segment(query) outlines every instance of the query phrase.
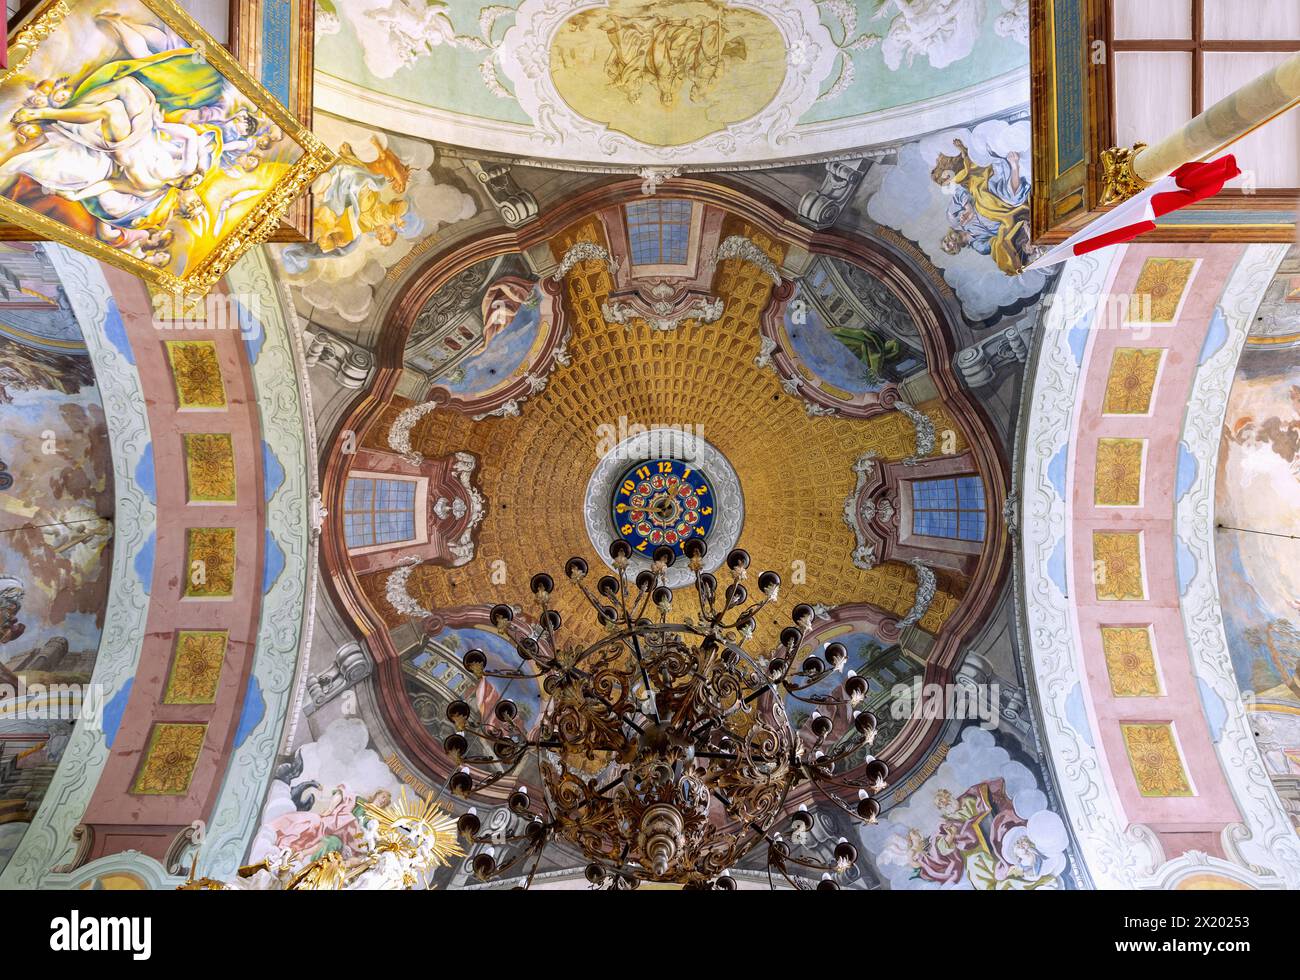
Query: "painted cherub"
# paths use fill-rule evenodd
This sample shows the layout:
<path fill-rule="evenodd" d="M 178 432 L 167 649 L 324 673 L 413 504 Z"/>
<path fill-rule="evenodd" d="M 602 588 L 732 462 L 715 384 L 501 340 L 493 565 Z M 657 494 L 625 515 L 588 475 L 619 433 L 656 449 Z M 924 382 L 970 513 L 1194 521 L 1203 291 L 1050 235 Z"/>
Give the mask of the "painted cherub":
<path fill-rule="evenodd" d="M 395 193 L 404 194 L 409 181 L 410 168 L 403 163 L 390 148 L 382 144 L 374 134 L 368 140 L 377 153 L 377 159 L 367 162 L 359 159 L 348 142 L 341 143 L 338 153 L 340 159 L 345 163 L 368 171 L 386 181 Z"/>

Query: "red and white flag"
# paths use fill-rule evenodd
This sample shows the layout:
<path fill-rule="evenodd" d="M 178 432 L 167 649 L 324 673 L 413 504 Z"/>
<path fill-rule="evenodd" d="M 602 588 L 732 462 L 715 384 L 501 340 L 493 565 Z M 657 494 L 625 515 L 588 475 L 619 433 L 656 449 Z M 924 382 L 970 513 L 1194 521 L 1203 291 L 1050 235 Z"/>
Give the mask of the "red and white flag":
<path fill-rule="evenodd" d="M 1120 204 L 1028 265 L 1025 270 L 1045 268 L 1104 247 L 1128 241 L 1155 228 L 1155 219 L 1218 193 L 1227 182 L 1240 174 L 1234 155 L 1227 155 L 1212 161 L 1186 163 L 1133 197 Z"/>

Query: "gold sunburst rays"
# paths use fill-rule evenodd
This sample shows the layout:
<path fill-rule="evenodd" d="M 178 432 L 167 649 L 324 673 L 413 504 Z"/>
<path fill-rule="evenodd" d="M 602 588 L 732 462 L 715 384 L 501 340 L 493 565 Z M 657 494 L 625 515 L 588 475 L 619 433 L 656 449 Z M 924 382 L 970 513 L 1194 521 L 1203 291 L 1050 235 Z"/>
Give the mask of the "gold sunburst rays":
<path fill-rule="evenodd" d="M 463 857 L 465 853 L 458 840 L 456 821 L 430 797 L 410 796 L 404 784 L 396 801 L 382 807 L 369 801 L 360 802 L 364 812 L 378 823 L 377 834 L 382 846 L 387 843 L 407 848 L 413 840 L 423 845 L 431 859 L 429 869 L 446 866 L 455 858 Z"/>

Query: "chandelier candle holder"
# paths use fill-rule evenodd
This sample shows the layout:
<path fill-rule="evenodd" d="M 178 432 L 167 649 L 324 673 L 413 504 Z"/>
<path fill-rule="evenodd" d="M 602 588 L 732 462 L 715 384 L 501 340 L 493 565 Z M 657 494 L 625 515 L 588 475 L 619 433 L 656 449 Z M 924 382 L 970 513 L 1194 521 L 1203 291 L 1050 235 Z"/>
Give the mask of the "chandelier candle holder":
<path fill-rule="evenodd" d="M 559 839 L 583 852 L 593 887 L 629 889 L 644 881 L 675 883 L 694 890 L 736 889 L 731 870 L 750 853 L 765 847 L 768 881 L 774 888 L 778 876 L 797 889 L 838 890 L 838 880 L 857 860 L 855 845 L 841 837 L 830 862 L 795 851 L 807 839 L 814 818 L 805 805 L 788 813 L 791 792 L 805 783 L 836 806 L 866 822 L 876 822 L 889 770 L 885 762 L 868 756 L 859 782 L 836 770 L 876 738 L 877 718 L 857 708 L 868 692 L 867 680 L 849 670 L 833 694 L 812 693 L 821 681 L 845 670 L 847 649 L 836 641 L 792 666 L 814 615 L 811 605 L 799 604 L 769 658 L 746 653 L 762 610 L 777 600 L 781 579 L 773 570 L 758 575 L 756 601 L 749 601 L 747 552 L 733 549 L 724 563 L 729 585 L 702 569 L 707 543 L 694 538 L 682 550 L 695 582 L 691 615 L 680 614 L 681 597 L 664 584 L 675 550 L 657 548 L 650 568 L 631 575 L 632 546 L 618 539 L 609 548 L 614 575 L 604 575 L 590 588 L 587 561 L 574 556 L 565 565 L 565 576 L 590 602 L 601 637 L 593 642 L 563 642 L 561 614 L 550 606 L 555 580 L 541 572 L 530 583 L 541 613 L 528 635 L 512 640 L 514 612 L 508 604 L 492 607 L 492 626 L 515 646 L 520 668 L 490 671 L 485 652 L 471 648 L 461 659 L 474 677 L 538 681 L 549 700 L 536 726 L 526 732 L 514 701 L 498 700 L 488 717 L 478 717 L 463 699 L 448 704 L 447 716 L 456 729 L 442 745 L 459 767 L 447 781 L 450 793 L 464 800 L 518 771 L 527 758 L 536 758 L 542 792 L 519 786 L 509 794 L 507 808 L 524 821 L 522 832 L 486 836 L 473 808 L 457 821 L 462 839 L 483 846 L 471 859 L 472 872 L 482 881 L 518 876 L 529 887 L 549 842 Z M 804 726 L 793 729 L 784 706 L 787 696 L 815 707 Z M 852 718 L 843 735 L 832 739 L 835 712 Z M 470 755 L 470 735 L 481 741 L 488 754 Z"/>

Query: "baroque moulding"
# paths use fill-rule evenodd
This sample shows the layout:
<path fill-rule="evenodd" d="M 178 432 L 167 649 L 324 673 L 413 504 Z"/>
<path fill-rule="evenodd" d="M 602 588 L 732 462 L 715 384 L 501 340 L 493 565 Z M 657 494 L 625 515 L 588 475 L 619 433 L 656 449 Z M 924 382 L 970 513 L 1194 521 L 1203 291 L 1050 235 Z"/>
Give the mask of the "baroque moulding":
<path fill-rule="evenodd" d="M 805 411 L 810 417 L 835 415 L 848 418 L 869 418 L 897 408 L 900 394 L 898 386 L 892 383 L 886 384 L 876 391 L 870 391 L 848 398 L 826 391 L 820 384 L 806 376 L 795 357 L 787 350 L 784 343 L 786 310 L 794 294 L 793 283 L 787 282 L 777 288 L 773 298 L 761 316 L 759 330 L 759 351 L 754 360 L 755 366 L 761 369 L 770 368 L 776 375 L 784 392 L 805 402 Z"/>
<path fill-rule="evenodd" d="M 700 295 L 674 286 L 667 282 L 659 281 L 648 286 L 649 298 L 642 296 L 639 289 L 620 297 L 612 297 L 602 304 L 601 313 L 606 322 L 623 324 L 628 330 L 638 321 L 645 321 L 654 331 L 665 332 L 676 330 L 684 321 L 693 320 L 701 324 L 713 324 L 722 317 L 726 303 L 721 297 Z"/>
<path fill-rule="evenodd" d="M 411 574 L 421 563 L 418 558 L 411 556 L 401 560 L 398 567 L 389 574 L 385 584 L 385 597 L 388 602 L 398 613 L 412 619 L 424 619 L 434 615 L 433 611 L 427 609 L 410 595 L 408 589 L 408 580 Z"/>
<path fill-rule="evenodd" d="M 742 235 L 732 235 L 721 241 L 716 250 L 711 264 L 715 270 L 723 260 L 737 259 L 755 264 L 776 287 L 781 286 L 783 280 L 777 265 L 767 253 L 750 238 Z"/>
<path fill-rule="evenodd" d="M 881 493 L 879 499 L 868 490 L 883 491 L 884 483 L 879 478 L 878 455 L 873 449 L 859 457 L 852 467 L 856 475 L 856 484 L 852 493 L 846 498 L 843 509 L 843 520 L 855 534 L 856 546 L 851 556 L 854 566 L 866 571 L 873 569 L 879 562 L 886 534 L 880 528 L 872 529 L 871 525 L 878 519 L 886 528 L 891 527 L 896 510 L 893 501 Z"/>
<path fill-rule="evenodd" d="M 918 622 L 922 619 L 928 610 L 933 600 L 937 590 L 937 579 L 935 573 L 925 563 L 917 558 L 908 562 L 913 568 L 917 577 L 917 592 L 912 606 L 907 614 L 898 624 L 899 630 Z"/>
<path fill-rule="evenodd" d="M 119 315 L 100 265 L 90 258 L 62 245 L 47 244 L 43 246 L 65 289 L 84 336 L 90 354 L 105 415 L 114 473 L 115 510 L 111 576 L 102 635 L 90 682 L 105 704 L 121 694 L 134 677 L 142 648 L 150 596 L 135 567 L 136 557 L 156 533 L 156 507 L 152 495 L 137 479 L 151 445 L 143 387 L 131 353 L 118 347 L 107 335 L 108 320 Z M 79 852 L 73 833 L 87 807 L 109 754 L 103 732 L 78 720 L 43 801 L 0 878 L 0 888 L 38 888 L 47 880 L 54 866 L 69 867 Z"/>
<path fill-rule="evenodd" d="M 260 295 L 262 345 L 251 366 L 263 439 L 283 469 L 283 479 L 265 505 L 267 531 L 283 554 L 283 568 L 264 595 L 252 672 L 264 706 L 262 718 L 231 754 L 222 787 L 198 850 L 199 874 L 215 878 L 231 877 L 242 862 L 257 828 L 259 815 L 285 729 L 305 633 L 311 621 L 310 591 L 315 582 L 310 510 L 310 470 L 316 455 L 307 441 L 310 423 L 304 413 L 302 355 L 289 326 L 297 321 L 265 248 L 257 248 L 245 255 L 230 271 L 227 281 L 233 293 Z"/>
<path fill-rule="evenodd" d="M 415 466 L 421 466 L 425 461 L 425 457 L 413 448 L 411 441 L 411 433 L 414 426 L 426 415 L 437 409 L 439 405 L 431 400 L 407 407 L 398 415 L 389 429 L 387 440 L 389 447 L 403 457 L 406 461 Z"/>
<path fill-rule="evenodd" d="M 473 559 L 475 552 L 474 534 L 486 514 L 486 502 L 481 492 L 473 484 L 472 480 L 478 461 L 472 453 L 457 451 L 454 455 L 452 474 L 464 490 L 465 496 L 454 501 L 462 512 L 454 515 L 458 519 L 463 518 L 467 509 L 468 517 L 461 535 L 447 544 L 455 566 L 466 564 Z"/>
<path fill-rule="evenodd" d="M 320 365 L 330 369 L 341 386 L 350 389 L 358 389 L 365 386 L 374 365 L 373 355 L 365 349 L 337 335 L 320 325 L 314 324 L 301 331 L 306 342 L 305 363 L 308 368 Z"/>
<path fill-rule="evenodd" d="M 467 159 L 466 164 L 484 187 L 502 219 L 511 227 L 522 226 L 538 216 L 540 209 L 535 196 L 519 187 L 511 173 L 511 166 L 507 164 L 487 163 Z"/>
<path fill-rule="evenodd" d="M 639 169 L 637 175 L 642 179 L 641 191 L 644 196 L 654 196 L 661 185 L 670 179 L 681 176 L 682 171 L 680 167 L 646 167 Z"/>
<path fill-rule="evenodd" d="M 126 850 L 111 854 L 69 870 L 54 869 L 44 879 L 45 887 L 52 889 L 74 891 L 93 888 L 100 879 L 122 876 L 134 877 L 149 891 L 173 891 L 186 881 L 184 875 L 171 874 L 166 867 L 155 859 L 136 850 Z"/>
<path fill-rule="evenodd" d="M 1128 826 L 1108 784 L 1105 763 L 1096 749 L 1099 739 L 1086 715 L 1072 708 L 1072 701 L 1082 697 L 1083 675 L 1071 601 L 1049 570 L 1066 568 L 1067 506 L 1054 484 L 1049 469 L 1071 440 L 1073 415 L 1081 365 L 1071 344 L 1077 330 L 1086 330 L 1127 249 L 1121 245 L 1110 254 L 1094 253 L 1068 262 L 1055 287 L 1079 299 L 1069 307 L 1078 317 L 1067 322 L 1065 304 L 1051 304 L 1045 316 L 1022 447 L 1022 550 L 1016 571 L 1022 586 L 1022 621 L 1027 623 L 1028 655 L 1033 685 L 1037 693 L 1044 748 L 1060 792 L 1059 797 L 1089 874 L 1098 888 L 1134 888 L 1164 862 L 1163 848 L 1153 831 L 1142 825 Z"/>
<path fill-rule="evenodd" d="M 610 254 L 606 248 L 598 243 L 590 241 L 582 241 L 574 244 L 565 253 L 551 278 L 557 282 L 563 280 L 579 262 L 594 260 L 603 263 L 611 277 L 615 276 L 618 268 L 618 262 Z"/>
<path fill-rule="evenodd" d="M 1196 568 L 1180 605 L 1187 642 L 1196 675 L 1221 701 L 1227 714 L 1214 747 L 1243 821 L 1223 830 L 1224 852 L 1256 877 L 1285 883 L 1286 888 L 1300 888 L 1300 844 L 1259 753 L 1230 656 L 1224 626 L 1216 563 L 1214 507 L 1218 456 L 1225 413 L 1240 354 L 1260 304 L 1289 246 L 1260 244 L 1247 247 L 1223 290 L 1220 307 L 1229 331 L 1223 345 L 1197 368 L 1180 440 L 1198 464 L 1194 482 L 1176 502 L 1175 531 L 1195 558 Z"/>
<path fill-rule="evenodd" d="M 569 4 L 552 0 L 524 0 L 515 13 L 515 21 L 494 49 L 493 57 L 508 80 L 520 107 L 534 123 L 529 138 L 545 145 L 552 155 L 574 159 L 629 159 L 639 164 L 676 163 L 683 157 L 683 147 L 652 145 L 613 130 L 574 111 L 556 89 L 551 70 L 552 43 L 563 24 L 579 11 L 607 6 L 606 0 L 578 0 Z M 689 151 L 728 157 L 765 158 L 783 152 L 786 147 L 799 141 L 796 129 L 800 118 L 812 108 L 841 54 L 813 0 L 728 0 L 726 7 L 755 11 L 773 23 L 782 36 L 790 63 L 776 96 L 755 115 L 689 144 Z"/>
<path fill-rule="evenodd" d="M 929 418 L 906 402 L 900 400 L 894 406 L 913 423 L 916 433 L 915 452 L 902 461 L 908 465 L 913 465 L 934 453 L 936 432 L 933 423 Z"/>
<path fill-rule="evenodd" d="M 825 165 L 825 172 L 821 186 L 816 190 L 805 193 L 800 201 L 798 209 L 800 217 L 813 227 L 819 230 L 831 227 L 838 219 L 843 209 L 860 186 L 870 164 L 867 159 L 828 161 Z"/>
<path fill-rule="evenodd" d="M 336 652 L 332 661 L 320 671 L 307 675 L 307 690 L 311 702 L 305 706 L 305 712 L 309 716 L 373 673 L 373 663 L 365 649 L 360 643 L 353 641 L 342 645 Z"/>
<path fill-rule="evenodd" d="M 848 114 L 840 119 L 796 124 L 789 140 L 777 147 L 765 146 L 763 138 L 750 139 L 747 152 L 721 148 L 726 133 L 679 147 L 666 148 L 637 143 L 638 149 L 605 154 L 594 140 L 575 138 L 562 160 L 555 144 L 546 142 L 551 129 L 543 130 L 531 123 L 505 123 L 375 91 L 349 81 L 318 72 L 315 88 L 316 109 L 345 118 L 366 119 L 374 126 L 418 138 L 478 149 L 483 160 L 499 154 L 513 166 L 544 167 L 572 172 L 636 174 L 644 167 L 679 166 L 682 172 L 740 172 L 770 167 L 775 162 L 790 166 L 885 156 L 895 151 L 896 145 L 916 139 L 915 119 L 926 118 L 932 131 L 968 125 L 972 119 L 1002 115 L 1030 102 L 1029 80 L 1022 66 L 964 89 L 862 115 Z M 512 98 L 502 86 L 499 97 Z"/>

